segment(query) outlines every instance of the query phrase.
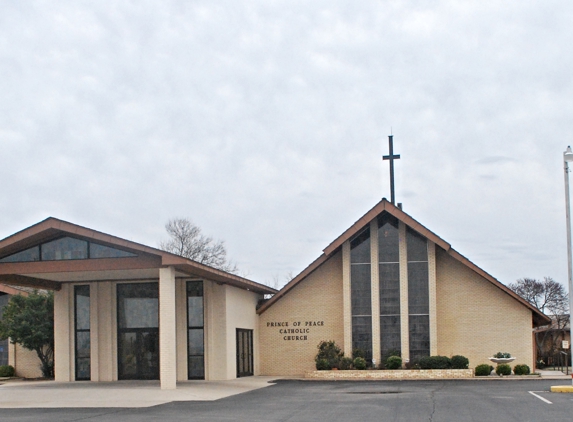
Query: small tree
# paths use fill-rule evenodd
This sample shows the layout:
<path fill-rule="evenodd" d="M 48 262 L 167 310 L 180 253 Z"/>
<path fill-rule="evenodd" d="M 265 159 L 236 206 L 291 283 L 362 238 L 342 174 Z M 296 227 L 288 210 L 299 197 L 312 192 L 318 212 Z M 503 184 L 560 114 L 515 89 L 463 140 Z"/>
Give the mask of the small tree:
<path fill-rule="evenodd" d="M 170 239 L 160 243 L 160 248 L 163 250 L 227 272 L 237 273 L 238 269 L 235 264 L 227 261 L 226 250 L 223 241 L 214 241 L 212 237 L 203 235 L 200 228 L 192 223 L 189 219 L 183 218 L 175 218 L 169 220 L 165 227 Z"/>
<path fill-rule="evenodd" d="M 54 308 L 53 293 L 39 293 L 35 291 L 28 296 L 18 295 L 13 295 L 4 309 L 2 320 L 0 320 L 0 338 L 4 339 L 9 338 L 12 343 L 17 343 L 30 350 L 35 351 L 41 363 L 41 370 L 44 377 L 52 378 L 54 374 L 54 323 L 53 312 Z"/>

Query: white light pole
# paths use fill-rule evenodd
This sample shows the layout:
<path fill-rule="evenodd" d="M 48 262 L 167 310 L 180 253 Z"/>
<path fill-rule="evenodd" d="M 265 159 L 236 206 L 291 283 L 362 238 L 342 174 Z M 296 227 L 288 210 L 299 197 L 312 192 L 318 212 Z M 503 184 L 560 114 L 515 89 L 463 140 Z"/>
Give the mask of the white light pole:
<path fill-rule="evenodd" d="M 571 317 L 573 313 L 573 262 L 571 238 L 571 228 L 570 205 L 569 178 L 569 162 L 573 162 L 573 151 L 569 145 L 564 153 L 564 168 L 565 188 L 566 210 L 567 238 L 568 269 L 569 308 L 570 341 L 569 344 L 570 352 L 570 356 L 572 356 L 573 347 L 571 343 L 573 342 L 573 322 Z M 573 384 L 573 376 L 572 378 L 572 386 Z"/>

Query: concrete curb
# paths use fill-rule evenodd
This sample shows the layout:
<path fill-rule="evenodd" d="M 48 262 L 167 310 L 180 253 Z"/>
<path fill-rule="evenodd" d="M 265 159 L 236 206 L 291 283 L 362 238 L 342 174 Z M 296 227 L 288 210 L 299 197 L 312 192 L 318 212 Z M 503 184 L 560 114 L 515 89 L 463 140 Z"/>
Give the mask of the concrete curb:
<path fill-rule="evenodd" d="M 573 393 L 573 385 L 568 385 L 566 386 L 552 386 L 551 388 L 551 392 L 560 393 Z"/>

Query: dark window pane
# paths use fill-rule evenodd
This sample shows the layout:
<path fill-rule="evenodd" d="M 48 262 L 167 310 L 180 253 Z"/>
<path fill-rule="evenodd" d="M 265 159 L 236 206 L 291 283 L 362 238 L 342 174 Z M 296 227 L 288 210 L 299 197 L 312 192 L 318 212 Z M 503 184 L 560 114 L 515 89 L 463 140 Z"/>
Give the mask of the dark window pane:
<path fill-rule="evenodd" d="M 188 379 L 204 379 L 204 356 L 189 356 L 188 363 Z"/>
<path fill-rule="evenodd" d="M 385 262 L 399 262 L 399 241 L 398 220 L 389 214 L 384 214 L 378 218 L 378 223 L 379 261 L 380 263 Z"/>
<path fill-rule="evenodd" d="M 203 297 L 188 297 L 188 327 L 203 327 Z"/>
<path fill-rule="evenodd" d="M 40 257 L 39 256 L 39 246 L 36 246 L 25 250 L 8 256 L 1 259 L 0 258 L 0 262 L 28 262 L 39 261 Z"/>
<path fill-rule="evenodd" d="M 381 316 L 380 319 L 381 341 L 381 347 L 382 357 L 387 356 L 388 352 L 393 351 L 401 351 L 401 338 L 400 315 L 394 315 L 392 316 Z"/>
<path fill-rule="evenodd" d="M 195 355 L 204 355 L 204 336 L 203 329 L 188 329 L 188 353 L 190 356 Z"/>
<path fill-rule="evenodd" d="M 427 242 L 426 238 L 421 235 L 408 227 L 406 232 L 407 252 L 407 262 L 416 261 L 428 261 Z"/>
<path fill-rule="evenodd" d="M 90 358 L 77 358 L 76 361 L 76 380 L 89 380 L 91 377 L 91 365 Z"/>
<path fill-rule="evenodd" d="M 43 244 L 41 248 L 41 260 L 64 260 L 87 259 L 87 243 L 86 241 L 68 237 L 59 239 Z"/>
<path fill-rule="evenodd" d="M 351 293 L 352 315 L 371 315 L 371 289 L 370 285 L 371 275 L 370 265 L 366 264 L 362 264 L 358 265 L 351 265 Z"/>
<path fill-rule="evenodd" d="M 351 241 L 351 263 L 370 263 L 370 235 L 369 228 L 361 233 Z"/>
<path fill-rule="evenodd" d="M 9 343 L 8 339 L 3 339 L 5 340 L 0 340 L 0 366 L 7 365 L 9 360 L 8 357 L 8 351 Z M 0 319 L 2 319 L 3 312 L 4 308 L 7 304 L 11 296 L 7 294 L 0 294 Z"/>
<path fill-rule="evenodd" d="M 392 263 L 388 264 L 380 263 L 379 268 L 380 286 L 379 290 L 380 304 L 380 314 L 385 315 L 400 314 L 400 268 L 398 263 Z"/>
<path fill-rule="evenodd" d="M 188 297 L 195 296 L 203 296 L 203 282 L 201 281 L 188 281 L 187 284 L 187 293 Z"/>
<path fill-rule="evenodd" d="M 424 356 L 429 356 L 430 352 L 429 318 L 429 315 L 410 315 L 409 318 L 410 344 L 410 361 L 415 362 Z"/>
<path fill-rule="evenodd" d="M 364 351 L 366 355 L 366 359 L 372 359 L 372 320 L 370 316 L 364 317 L 352 316 L 352 349 L 360 349 Z"/>
<path fill-rule="evenodd" d="M 75 286 L 75 295 L 76 301 L 75 306 L 76 328 L 78 330 L 86 330 L 90 329 L 90 289 L 88 285 L 84 286 Z"/>
<path fill-rule="evenodd" d="M 135 257 L 136 255 L 132 253 L 113 248 L 106 246 L 90 242 L 90 258 L 112 258 L 131 257 Z"/>
<path fill-rule="evenodd" d="M 429 293 L 428 286 L 429 282 L 428 267 L 427 262 L 417 262 L 415 263 L 408 263 L 408 292 L 409 314 L 429 314 Z"/>
<path fill-rule="evenodd" d="M 76 333 L 76 358 L 90 358 L 90 331 L 81 331 Z"/>
<path fill-rule="evenodd" d="M 158 328 L 159 303 L 158 302 L 158 283 L 118 284 L 117 288 L 118 296 L 118 324 L 119 328 Z"/>

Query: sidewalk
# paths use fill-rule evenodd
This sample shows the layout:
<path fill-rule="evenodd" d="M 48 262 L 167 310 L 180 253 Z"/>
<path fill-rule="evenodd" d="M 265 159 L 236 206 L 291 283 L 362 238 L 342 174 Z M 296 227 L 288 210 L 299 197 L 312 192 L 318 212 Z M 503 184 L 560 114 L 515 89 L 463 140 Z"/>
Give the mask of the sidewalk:
<path fill-rule="evenodd" d="M 88 408 L 109 407 L 148 407 L 175 401 L 211 401 L 273 385 L 270 381 L 280 377 L 266 377 L 258 376 L 241 378 L 227 381 L 191 381 L 177 382 L 177 390 L 161 390 L 159 381 L 155 381 L 77 382 L 66 383 L 51 381 L 11 381 L 0 385 L 0 408 L 66 408 L 83 407 Z"/>
<path fill-rule="evenodd" d="M 565 379 L 569 380 L 571 379 L 571 375 L 567 375 L 561 371 L 551 370 L 536 370 L 537 373 L 539 373 L 542 379 Z"/>

